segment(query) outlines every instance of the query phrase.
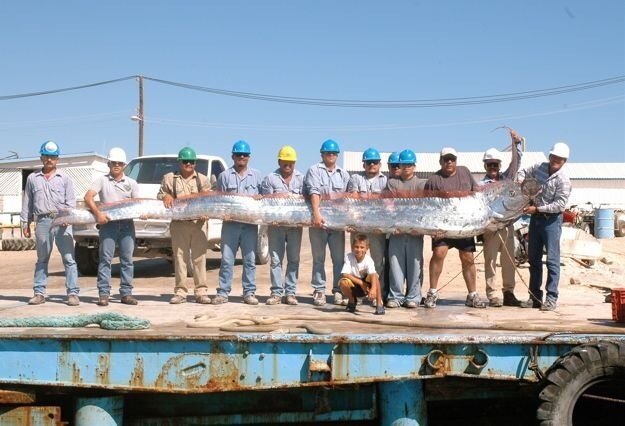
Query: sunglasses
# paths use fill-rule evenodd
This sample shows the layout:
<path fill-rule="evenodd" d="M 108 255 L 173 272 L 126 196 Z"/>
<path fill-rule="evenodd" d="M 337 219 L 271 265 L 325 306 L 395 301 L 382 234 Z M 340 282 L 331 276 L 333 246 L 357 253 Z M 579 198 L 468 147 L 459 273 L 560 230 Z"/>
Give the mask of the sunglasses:
<path fill-rule="evenodd" d="M 113 161 L 109 161 L 110 166 L 113 167 L 123 167 L 125 163 L 121 162 Z"/>
<path fill-rule="evenodd" d="M 388 166 L 390 168 L 400 168 L 400 164 L 396 163 L 389 163 Z"/>
<path fill-rule="evenodd" d="M 489 168 L 498 168 L 500 165 L 500 163 L 496 162 L 489 162 L 491 163 L 486 163 L 486 166 Z"/>
<path fill-rule="evenodd" d="M 237 153 L 233 155 L 237 156 L 235 157 L 246 158 L 250 156 L 250 154 L 248 153 Z"/>
<path fill-rule="evenodd" d="M 444 162 L 456 162 L 456 157 L 450 156 L 445 156 L 447 157 L 443 157 L 442 160 Z"/>
<path fill-rule="evenodd" d="M 379 165 L 380 163 L 380 161 L 378 160 L 368 160 L 366 161 L 365 162 L 365 163 L 367 166 L 372 165 Z"/>
<path fill-rule="evenodd" d="M 58 156 L 54 155 L 42 155 L 41 157 L 44 159 L 57 160 L 58 158 Z"/>
<path fill-rule="evenodd" d="M 181 160 L 182 164 L 189 165 L 195 165 L 196 161 L 194 160 Z"/>

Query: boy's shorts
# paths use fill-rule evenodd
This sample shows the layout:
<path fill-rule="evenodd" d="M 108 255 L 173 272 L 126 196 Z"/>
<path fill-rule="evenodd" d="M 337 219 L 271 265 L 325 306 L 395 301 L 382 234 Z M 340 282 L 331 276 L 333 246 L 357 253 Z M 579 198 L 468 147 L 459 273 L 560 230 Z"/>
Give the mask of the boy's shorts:
<path fill-rule="evenodd" d="M 455 239 L 441 238 L 443 239 L 432 239 L 432 250 L 436 247 L 443 246 L 447 246 L 450 248 L 455 248 L 460 251 L 471 252 L 475 252 L 476 250 L 475 241 L 473 237 L 469 238 Z"/>
<path fill-rule="evenodd" d="M 353 296 L 358 297 L 362 297 L 366 296 L 365 292 L 361 286 L 354 283 L 349 279 L 347 278 L 342 278 L 340 279 L 346 282 L 347 282 L 352 290 L 352 292 Z M 363 280 L 370 285 L 366 287 L 371 287 L 370 283 L 371 281 L 370 275 L 366 275 L 368 276 Z"/>

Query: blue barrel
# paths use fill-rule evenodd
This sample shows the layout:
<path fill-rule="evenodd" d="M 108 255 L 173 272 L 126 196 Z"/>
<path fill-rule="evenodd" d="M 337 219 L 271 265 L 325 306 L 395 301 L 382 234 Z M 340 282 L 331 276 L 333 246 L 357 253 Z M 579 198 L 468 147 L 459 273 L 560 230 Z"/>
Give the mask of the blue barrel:
<path fill-rule="evenodd" d="M 614 238 L 614 210 L 605 208 L 599 208 L 595 210 L 594 234 L 596 238 L 600 238 L 607 239 Z"/>

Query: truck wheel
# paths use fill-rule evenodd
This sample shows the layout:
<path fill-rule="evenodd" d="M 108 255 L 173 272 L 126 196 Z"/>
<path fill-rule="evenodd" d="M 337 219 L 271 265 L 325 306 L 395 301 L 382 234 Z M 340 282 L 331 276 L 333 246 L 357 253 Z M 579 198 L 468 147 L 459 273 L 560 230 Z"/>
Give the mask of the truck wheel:
<path fill-rule="evenodd" d="M 270 254 L 269 255 L 268 241 L 267 226 L 261 224 L 258 228 L 258 234 L 256 250 L 256 265 L 263 265 L 269 262 Z"/>
<path fill-rule="evenodd" d="M 539 395 L 540 404 L 537 413 L 537 418 L 543 426 L 554 426 L 580 424 L 589 424 L 584 416 L 590 416 L 590 423 L 597 424 L 598 416 L 604 420 L 609 419 L 612 414 L 610 410 L 622 408 L 614 401 L 623 401 L 625 397 L 625 342 L 599 342 L 599 343 L 580 345 L 559 359 L 548 371 L 544 387 Z"/>
<path fill-rule="evenodd" d="M 93 276 L 97 275 L 99 260 L 99 254 L 97 248 L 91 248 L 75 244 L 75 258 L 79 272 L 84 276 Z"/>
<path fill-rule="evenodd" d="M 7 251 L 18 251 L 31 250 L 35 249 L 36 243 L 34 239 L 24 238 L 14 238 L 2 240 L 2 250 Z"/>

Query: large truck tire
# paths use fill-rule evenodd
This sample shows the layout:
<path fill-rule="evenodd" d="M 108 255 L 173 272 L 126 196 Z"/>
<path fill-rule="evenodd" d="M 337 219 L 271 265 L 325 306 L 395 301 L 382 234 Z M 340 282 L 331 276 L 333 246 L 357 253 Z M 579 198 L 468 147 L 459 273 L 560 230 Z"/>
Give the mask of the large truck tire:
<path fill-rule="evenodd" d="M 610 410 L 615 406 L 622 408 L 622 404 L 625 399 L 625 342 L 601 342 L 597 343 L 580 345 L 554 363 L 547 373 L 544 387 L 539 395 L 540 404 L 537 413 L 537 418 L 542 426 L 567 426 L 575 424 L 609 424 L 611 414 Z M 578 418 L 589 412 L 592 417 L 591 423 L 587 423 L 585 418 Z"/>
<path fill-rule="evenodd" d="M 258 233 L 256 251 L 256 265 L 263 265 L 269 263 L 270 255 L 268 245 L 268 239 L 267 226 L 261 224 L 258 228 Z"/>
<path fill-rule="evenodd" d="M 97 248 L 91 248 L 75 244 L 75 258 L 79 272 L 84 276 L 93 276 L 97 275 L 99 260 L 99 253 Z"/>
<path fill-rule="evenodd" d="M 36 240 L 28 238 L 14 238 L 10 239 L 6 239 L 2 240 L 2 250 L 7 251 L 17 251 L 34 250 L 36 247 Z"/>

